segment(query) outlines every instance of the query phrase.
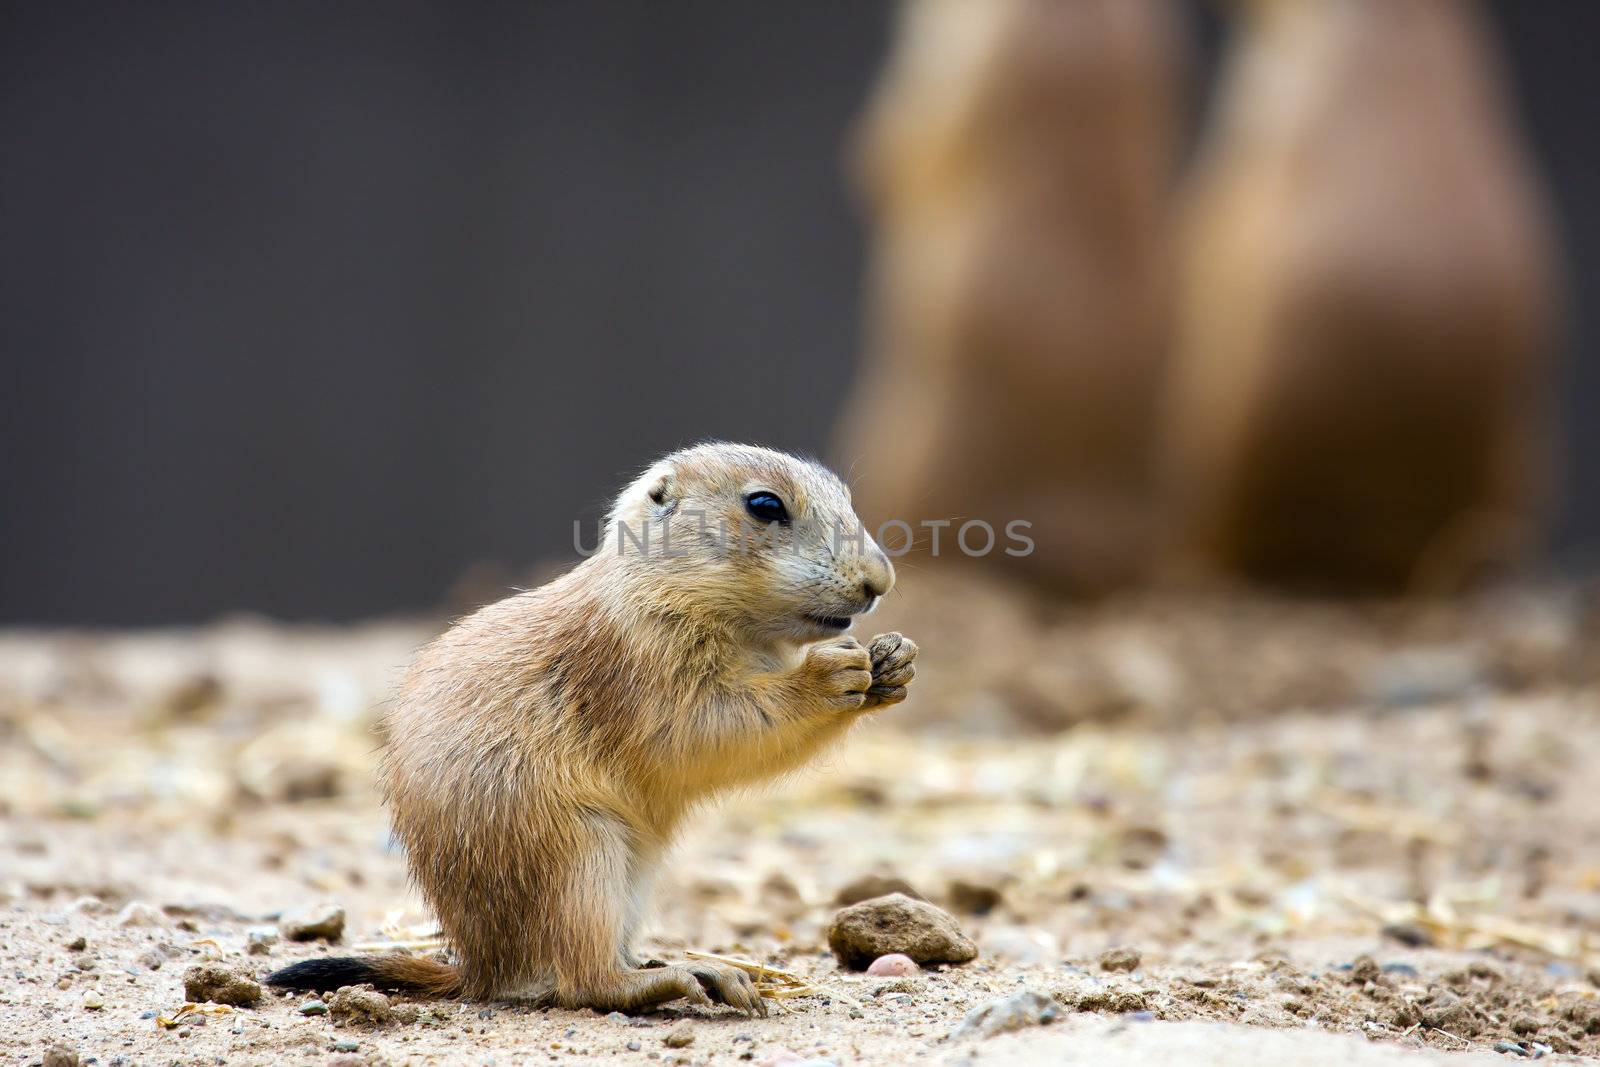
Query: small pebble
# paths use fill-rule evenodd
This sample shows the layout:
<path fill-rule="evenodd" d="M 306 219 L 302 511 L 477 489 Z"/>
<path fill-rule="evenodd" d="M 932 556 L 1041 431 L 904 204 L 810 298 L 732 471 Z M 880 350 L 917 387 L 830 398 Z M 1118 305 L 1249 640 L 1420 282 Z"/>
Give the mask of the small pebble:
<path fill-rule="evenodd" d="M 304 1002 L 299 1006 L 298 1010 L 300 1014 L 308 1016 L 317 1016 L 326 1015 L 329 1009 L 325 1002 L 319 999 L 312 999 Z"/>
<path fill-rule="evenodd" d="M 1138 950 L 1127 947 L 1118 947 L 1106 951 L 1101 955 L 1099 962 L 1101 969 L 1108 972 L 1130 972 L 1138 969 L 1142 958 Z"/>
<path fill-rule="evenodd" d="M 166 919 L 162 912 L 151 905 L 141 901 L 133 901 L 126 905 L 118 914 L 115 921 L 119 927 L 162 926 L 166 925 Z"/>
<path fill-rule="evenodd" d="M 683 1048 L 689 1046 L 694 1040 L 694 1032 L 687 1023 L 681 1023 L 669 1031 L 663 1040 L 665 1045 L 670 1048 Z"/>
<path fill-rule="evenodd" d="M 42 1067 L 80 1067 L 80 1058 L 77 1052 L 55 1045 L 45 1051 L 42 1062 Z"/>
<path fill-rule="evenodd" d="M 272 927 L 255 927 L 248 930 L 246 934 L 246 946 L 248 954 L 257 955 L 265 955 L 270 953 L 271 948 L 279 939 L 278 931 Z"/>
<path fill-rule="evenodd" d="M 100 993 L 96 990 L 90 989 L 83 994 L 81 1003 L 83 1008 L 87 1010 L 98 1010 L 104 1007 L 104 1000 Z"/>
<path fill-rule="evenodd" d="M 334 1051 L 339 1052 L 355 1052 L 359 1050 L 359 1041 L 346 1038 L 335 1041 L 334 1046 Z"/>
<path fill-rule="evenodd" d="M 917 975 L 919 971 L 917 964 L 908 956 L 901 953 L 891 953 L 876 958 L 867 968 L 867 975 L 877 977 L 904 977 Z"/>
<path fill-rule="evenodd" d="M 955 1038 L 974 1036 L 986 1038 L 1031 1026 L 1052 1023 L 1060 1014 L 1060 1008 L 1052 998 L 1038 991 L 1025 989 L 1009 997 L 993 1001 L 971 1011 L 951 1036 Z"/>
<path fill-rule="evenodd" d="M 636 1052 L 641 1050 L 642 1046 L 640 1042 L 636 1040 L 631 1040 L 626 1043 L 627 1050 Z"/>
<path fill-rule="evenodd" d="M 323 903 L 307 909 L 285 915 L 280 921 L 279 929 L 283 937 L 293 941 L 305 941 L 320 940 L 336 942 L 342 938 L 346 920 L 345 910 L 337 904 Z"/>
<path fill-rule="evenodd" d="M 1435 940 L 1433 934 L 1425 928 L 1411 923 L 1395 923 L 1387 925 L 1382 928 L 1382 933 L 1388 937 L 1410 947 L 1425 947 L 1433 945 Z"/>
<path fill-rule="evenodd" d="M 87 941 L 85 937 L 80 935 L 68 942 L 65 947 L 68 951 L 81 952 L 87 948 Z"/>

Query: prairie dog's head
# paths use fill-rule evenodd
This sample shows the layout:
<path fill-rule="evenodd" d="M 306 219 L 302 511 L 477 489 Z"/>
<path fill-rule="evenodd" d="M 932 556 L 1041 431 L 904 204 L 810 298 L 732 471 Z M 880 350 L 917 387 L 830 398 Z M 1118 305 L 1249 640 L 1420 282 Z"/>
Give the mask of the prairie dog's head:
<path fill-rule="evenodd" d="M 812 641 L 846 632 L 857 616 L 870 611 L 893 586 L 895 570 L 854 513 L 848 488 L 831 472 L 817 464 L 765 448 L 709 442 L 676 452 L 657 462 L 617 497 L 601 552 L 616 554 L 633 581 L 643 582 L 665 609 L 690 617 L 710 616 L 757 639 Z"/>

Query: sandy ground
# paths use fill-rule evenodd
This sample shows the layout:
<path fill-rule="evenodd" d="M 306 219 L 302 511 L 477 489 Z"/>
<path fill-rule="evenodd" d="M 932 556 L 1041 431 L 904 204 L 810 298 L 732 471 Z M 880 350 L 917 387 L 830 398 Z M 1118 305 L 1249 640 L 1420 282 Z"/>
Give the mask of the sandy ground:
<path fill-rule="evenodd" d="M 348 913 L 343 946 L 418 937 L 429 929 L 371 789 L 371 715 L 395 669 L 430 631 L 423 623 L 296 629 L 243 621 L 179 633 L 0 635 L 0 1057 L 39 1064 L 52 1044 L 99 1064 L 837 1063 L 1465 1064 L 1600 1056 L 1600 692 L 1591 601 L 1571 589 L 1432 608 L 1357 608 L 1250 600 L 1138 601 L 1063 611 L 986 584 L 928 579 L 918 600 L 898 600 L 883 623 L 915 635 L 925 650 L 914 695 L 807 772 L 764 792 L 732 797 L 696 821 L 665 877 L 647 950 L 666 959 L 696 948 L 781 966 L 811 981 L 821 994 L 777 1003 L 767 1020 L 683 1007 L 632 1020 L 515 1005 L 395 1002 L 396 1018 L 369 1028 L 299 1011 L 308 997 L 267 995 L 260 1005 L 157 1025 L 184 1003 L 182 971 L 214 958 L 260 973 L 331 948 L 277 940 L 248 953 L 249 931 L 270 935 L 279 913 L 333 900 Z M 823 933 L 841 888 L 869 873 L 894 875 L 953 912 L 981 949 L 977 962 L 890 981 L 841 971 Z M 1050 997 L 1054 1021 L 995 1036 L 955 1035 L 969 1012 L 1027 989 Z M 1120 947 L 1139 954 L 1134 971 L 1102 970 L 1101 954 Z M 671 1048 L 665 1038 L 686 1025 L 692 1042 Z"/>

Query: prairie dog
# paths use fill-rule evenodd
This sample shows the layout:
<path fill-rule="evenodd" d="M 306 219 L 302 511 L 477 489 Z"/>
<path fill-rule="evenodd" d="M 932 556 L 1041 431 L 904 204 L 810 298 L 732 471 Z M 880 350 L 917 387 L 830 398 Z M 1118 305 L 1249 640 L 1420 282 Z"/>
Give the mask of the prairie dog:
<path fill-rule="evenodd" d="M 857 502 L 873 523 L 892 516 L 1032 521 L 1038 551 L 1018 556 L 995 552 L 986 559 L 1063 593 L 1093 595 L 1137 582 L 1147 562 L 1155 508 L 1155 417 L 1164 372 L 1168 313 L 1169 207 L 1181 142 L 1186 39 L 1180 5 L 1168 0 L 913 0 L 902 6 L 896 43 L 859 128 L 856 174 L 873 246 L 867 288 L 867 355 L 840 428 L 838 454 L 861 475 Z M 886 411 L 880 399 L 890 387 L 901 402 Z"/>
<path fill-rule="evenodd" d="M 546 586 L 493 603 L 459 622 L 419 653 L 384 724 L 383 788 L 413 875 L 459 955 L 457 966 L 405 955 L 311 960 L 280 970 L 266 980 L 276 986 L 321 989 L 360 981 L 439 996 L 526 998 L 570 1008 L 637 1011 L 680 998 L 766 1013 L 745 972 L 704 963 L 644 967 L 630 948 L 659 862 L 690 807 L 721 789 L 758 782 L 798 767 L 868 711 L 901 702 L 913 676 L 916 645 L 897 634 L 878 635 L 867 648 L 845 632 L 894 585 L 893 565 L 856 520 L 846 485 L 823 467 L 764 448 L 711 442 L 675 453 L 654 464 L 616 498 L 599 551 Z"/>
<path fill-rule="evenodd" d="M 1175 530 L 1169 570 L 1179 575 L 1226 575 L 1323 592 L 1446 594 L 1519 563 L 1539 538 L 1552 456 L 1548 399 L 1559 302 L 1559 271 L 1539 183 L 1512 116 L 1491 25 L 1480 4 L 1465 0 L 1266 0 L 1240 6 L 1241 35 L 1225 67 L 1218 107 L 1183 202 L 1177 317 L 1165 463 Z"/>

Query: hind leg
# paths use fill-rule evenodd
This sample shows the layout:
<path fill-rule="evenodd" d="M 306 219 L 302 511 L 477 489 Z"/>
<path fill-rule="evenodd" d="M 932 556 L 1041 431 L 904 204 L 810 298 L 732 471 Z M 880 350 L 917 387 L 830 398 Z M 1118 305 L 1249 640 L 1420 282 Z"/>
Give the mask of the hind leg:
<path fill-rule="evenodd" d="M 633 947 L 647 911 L 659 862 L 655 856 L 637 855 L 629 871 L 627 900 L 619 955 L 625 969 L 635 969 L 664 966 L 658 961 L 648 961 L 637 954 Z"/>
<path fill-rule="evenodd" d="M 746 973 L 734 969 L 699 963 L 648 968 L 633 967 L 621 948 L 630 923 L 637 923 L 639 910 L 636 874 L 642 865 L 627 827 L 616 819 L 595 816 L 563 829 L 561 842 L 548 854 L 555 869 L 548 899 L 541 910 L 554 981 L 553 1001 L 566 1008 L 587 1007 L 602 1011 L 643 1011 L 681 998 L 697 1004 L 724 1003 L 752 1014 L 765 1014 L 765 1006 Z"/>

